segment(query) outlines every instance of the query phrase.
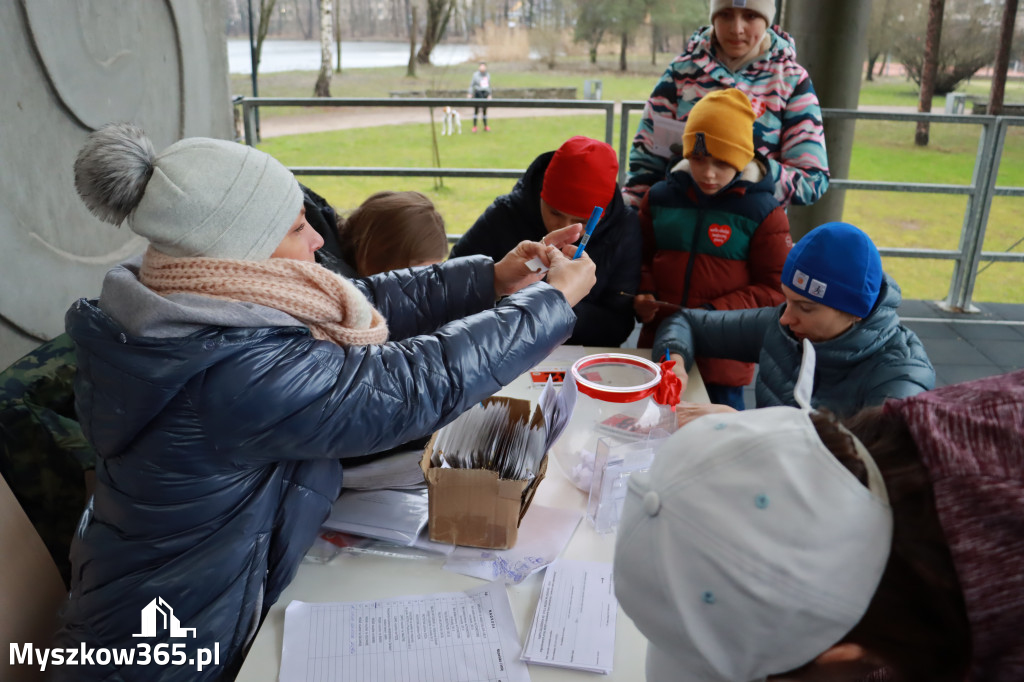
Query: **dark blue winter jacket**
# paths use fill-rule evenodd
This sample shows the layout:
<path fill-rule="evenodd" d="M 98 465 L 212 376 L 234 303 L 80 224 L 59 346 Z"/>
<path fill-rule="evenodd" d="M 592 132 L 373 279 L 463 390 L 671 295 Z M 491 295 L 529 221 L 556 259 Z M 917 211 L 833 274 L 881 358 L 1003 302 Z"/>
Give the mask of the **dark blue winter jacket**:
<path fill-rule="evenodd" d="M 935 374 L 924 348 L 915 333 L 902 325 L 896 312 L 901 300 L 901 293 L 897 284 L 885 274 L 875 307 L 868 316 L 834 339 L 815 343 L 816 365 L 812 406 L 826 408 L 841 416 L 849 416 L 863 408 L 882 404 L 886 398 L 903 398 L 934 388 Z M 779 321 L 784 305 L 778 307 L 731 311 L 683 310 L 669 318 L 659 328 L 653 347 L 653 358 L 664 357 L 665 350 L 682 355 L 689 369 L 695 356 L 722 357 L 760 364 L 754 391 L 758 408 L 782 405 L 796 406 L 793 392 L 802 359 L 801 343 Z"/>
<path fill-rule="evenodd" d="M 66 325 L 78 352 L 77 410 L 84 432 L 97 450 L 96 491 L 72 546 L 73 582 L 54 647 L 115 649 L 184 644 L 182 654 L 193 658 L 197 648 L 217 649 L 220 664 L 198 673 L 192 665 L 52 666 L 54 680 L 230 680 L 256 625 L 288 584 L 340 491 L 344 458 L 380 451 L 433 432 L 540 361 L 570 334 L 576 318 L 562 294 L 545 283 L 534 284 L 494 305 L 493 262 L 476 256 L 436 266 L 387 273 L 357 283 L 389 322 L 390 341 L 382 345 L 345 347 L 313 339 L 308 330 L 283 313 L 263 306 L 184 295 L 159 297 L 138 282 L 136 265 L 130 263 L 110 271 L 99 301 L 80 300 L 67 312 Z M 169 639 L 167 629 L 145 638 L 140 614 L 155 598 L 165 614 L 169 606 L 182 628 L 195 628 L 195 638 Z M 127 326 L 115 318 L 124 308 L 143 311 Z M 197 324 L 220 315 L 233 325 Z"/>

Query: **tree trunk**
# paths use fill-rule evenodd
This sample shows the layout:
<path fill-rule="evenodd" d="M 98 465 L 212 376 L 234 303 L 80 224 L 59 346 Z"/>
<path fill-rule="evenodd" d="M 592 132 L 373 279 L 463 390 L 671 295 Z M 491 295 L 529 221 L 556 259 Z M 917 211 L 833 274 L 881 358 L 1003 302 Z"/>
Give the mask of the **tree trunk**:
<path fill-rule="evenodd" d="M 262 45 L 268 32 L 276 0 L 260 0 L 259 24 L 257 30 L 255 50 L 255 61 L 257 69 L 261 60 Z"/>
<path fill-rule="evenodd" d="M 441 41 L 446 31 L 454 6 L 454 0 L 426 0 L 427 13 L 425 31 L 420 49 L 417 55 L 417 59 L 420 64 L 430 65 L 432 49 Z"/>
<path fill-rule="evenodd" d="M 931 103 L 934 92 L 939 48 L 944 9 L 944 0 L 929 0 L 929 11 L 922 71 L 919 106 L 918 111 L 926 113 L 931 111 Z M 914 143 L 918 146 L 927 146 L 929 142 L 929 124 L 926 120 L 917 123 Z"/>
<path fill-rule="evenodd" d="M 334 11 L 335 9 L 334 34 L 336 53 L 336 64 L 335 71 L 340 75 L 342 71 L 342 46 L 341 27 L 342 21 L 340 0 L 335 0 Z"/>
<path fill-rule="evenodd" d="M 628 33 L 624 32 L 621 35 L 619 66 L 619 70 L 623 72 L 627 71 L 627 57 Z"/>
<path fill-rule="evenodd" d="M 592 64 L 596 64 L 597 58 L 597 45 L 592 43 L 589 50 L 589 62 Z"/>
<path fill-rule="evenodd" d="M 1018 0 L 1006 0 L 1000 31 L 999 41 L 995 63 L 989 102 L 987 110 L 987 114 L 995 116 L 1001 115 L 1002 111 L 1006 80 L 1009 62 L 1013 32 L 1018 6 Z"/>
<path fill-rule="evenodd" d="M 333 0 L 320 0 L 320 27 L 321 61 L 320 71 L 314 89 L 314 97 L 330 97 L 330 84 L 332 76 L 332 60 L 331 47 L 333 31 L 332 12 Z"/>
<path fill-rule="evenodd" d="M 416 50 L 415 52 L 416 36 L 418 27 L 417 6 L 413 5 L 411 9 L 411 23 L 409 27 L 409 57 L 406 76 L 416 78 Z"/>
<path fill-rule="evenodd" d="M 658 65 L 657 56 L 659 37 L 659 33 L 660 33 L 656 24 L 652 23 L 651 26 L 651 65 L 654 66 Z"/>
<path fill-rule="evenodd" d="M 873 55 L 869 55 L 867 63 L 866 76 L 866 81 L 874 81 L 874 68 L 876 63 L 879 56 L 877 53 Z"/>

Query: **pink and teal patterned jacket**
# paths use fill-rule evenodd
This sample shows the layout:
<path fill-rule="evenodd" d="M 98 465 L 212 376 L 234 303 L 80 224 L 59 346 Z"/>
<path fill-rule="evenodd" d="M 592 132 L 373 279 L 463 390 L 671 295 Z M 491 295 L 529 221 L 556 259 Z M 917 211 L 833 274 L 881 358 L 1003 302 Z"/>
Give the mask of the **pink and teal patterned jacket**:
<path fill-rule="evenodd" d="M 767 30 L 771 45 L 767 53 L 735 74 L 716 59 L 712 46 L 711 27 L 704 27 L 692 35 L 685 51 L 672 62 L 656 86 L 644 109 L 629 156 L 629 171 L 622 192 L 627 204 L 637 208 L 648 188 L 665 177 L 670 154 L 660 155 L 654 152 L 654 116 L 684 121 L 693 105 L 708 92 L 736 86 L 751 99 L 757 118 L 754 124 L 755 147 L 769 159 L 770 171 L 775 183 L 775 196 L 782 204 L 810 205 L 822 197 L 829 184 L 828 165 L 819 103 L 808 73 L 796 60 L 796 49 L 791 37 L 776 26 Z"/>

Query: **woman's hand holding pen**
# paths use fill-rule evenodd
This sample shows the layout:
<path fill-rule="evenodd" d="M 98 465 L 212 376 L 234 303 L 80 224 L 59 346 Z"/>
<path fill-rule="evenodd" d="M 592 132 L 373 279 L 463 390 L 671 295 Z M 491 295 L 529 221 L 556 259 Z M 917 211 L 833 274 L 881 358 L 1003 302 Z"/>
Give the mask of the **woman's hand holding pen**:
<path fill-rule="evenodd" d="M 562 247 L 562 252 L 553 246 L 549 247 L 549 270 L 547 274 L 547 280 L 550 285 L 562 292 L 570 306 L 576 306 L 590 291 L 596 282 L 596 266 L 588 254 L 584 253 L 574 259 L 572 257 L 576 250 L 572 245 Z"/>
<path fill-rule="evenodd" d="M 541 242 L 522 241 L 500 261 L 495 264 L 494 277 L 496 298 L 509 295 L 544 278 L 546 271 L 530 267 L 527 262 L 536 258 L 546 269 L 551 267 L 551 253 L 553 248 L 556 252 L 578 241 L 583 231 L 583 225 L 578 223 L 547 234 Z"/>

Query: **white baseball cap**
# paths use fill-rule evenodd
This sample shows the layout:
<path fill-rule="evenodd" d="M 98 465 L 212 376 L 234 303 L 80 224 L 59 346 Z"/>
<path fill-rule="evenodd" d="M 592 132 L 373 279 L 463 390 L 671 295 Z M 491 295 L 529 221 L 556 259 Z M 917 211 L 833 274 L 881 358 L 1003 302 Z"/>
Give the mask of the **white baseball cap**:
<path fill-rule="evenodd" d="M 881 474 L 865 448 L 854 438 L 856 448 L 869 473 L 867 488 L 821 443 L 807 409 L 776 407 L 733 413 L 708 415 L 689 423 L 661 445 L 649 472 L 632 475 L 617 538 L 615 557 L 615 592 L 622 607 L 648 639 L 647 681 L 748 682 L 801 667 L 835 644 L 859 622 L 876 591 L 891 549 L 892 515 Z"/>

